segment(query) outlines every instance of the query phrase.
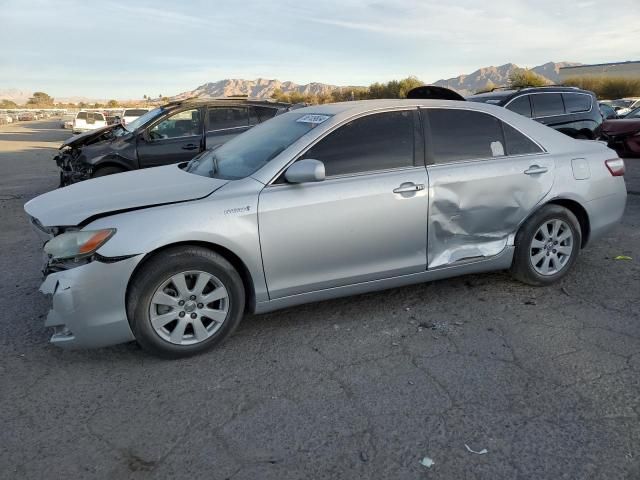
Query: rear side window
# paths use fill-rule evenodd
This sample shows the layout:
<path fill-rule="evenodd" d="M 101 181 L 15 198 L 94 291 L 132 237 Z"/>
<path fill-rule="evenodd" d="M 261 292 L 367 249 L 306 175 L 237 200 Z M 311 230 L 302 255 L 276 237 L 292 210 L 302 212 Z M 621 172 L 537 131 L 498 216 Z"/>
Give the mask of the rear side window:
<path fill-rule="evenodd" d="M 414 138 L 413 111 L 379 113 L 356 119 L 340 127 L 322 140 L 308 151 L 302 158 L 318 159 L 324 163 L 327 176 L 332 176 L 414 166 Z"/>
<path fill-rule="evenodd" d="M 586 94 L 570 93 L 563 93 L 562 95 L 565 105 L 566 113 L 572 113 L 585 112 L 591 110 L 591 104 L 592 100 L 591 96 Z"/>
<path fill-rule="evenodd" d="M 530 95 L 525 95 L 516 98 L 509 103 L 506 107 L 509 110 L 527 117 L 531 118 L 532 114 L 530 100 Z"/>
<path fill-rule="evenodd" d="M 543 93 L 541 94 L 537 94 L 531 95 L 531 99 L 533 107 L 534 115 L 536 117 L 540 117 L 557 115 L 561 115 L 565 113 L 562 97 L 561 93 Z"/>
<path fill-rule="evenodd" d="M 208 115 L 209 117 L 209 122 L 208 131 L 218 130 L 231 128 L 244 127 L 248 126 L 248 112 L 246 107 L 215 107 L 209 109 Z"/>
<path fill-rule="evenodd" d="M 87 118 L 87 112 L 79 112 L 76 117 L 77 119 L 81 119 L 86 120 Z"/>
<path fill-rule="evenodd" d="M 514 128 L 507 124 L 502 123 L 504 133 L 507 152 L 507 155 L 520 155 L 541 153 L 542 149 L 538 145 Z"/>
<path fill-rule="evenodd" d="M 505 155 L 503 135 L 500 120 L 488 114 L 472 111 L 456 109 L 428 109 L 428 116 L 430 128 L 431 145 L 435 163 L 443 163 L 466 160 L 496 157 Z"/>

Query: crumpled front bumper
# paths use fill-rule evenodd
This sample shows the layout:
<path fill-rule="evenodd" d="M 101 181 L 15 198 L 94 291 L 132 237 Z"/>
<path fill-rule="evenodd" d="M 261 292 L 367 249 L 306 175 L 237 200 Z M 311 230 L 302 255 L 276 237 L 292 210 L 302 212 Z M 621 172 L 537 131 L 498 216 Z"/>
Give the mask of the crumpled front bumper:
<path fill-rule="evenodd" d="M 52 296 L 52 306 L 44 325 L 55 329 L 50 341 L 57 346 L 68 348 L 90 348 L 107 346 L 131 341 L 135 339 L 128 322 L 126 311 L 126 291 L 129 280 L 136 266 L 142 258 L 143 254 L 110 263 L 94 261 L 80 267 L 48 274 L 40 288 L 41 293 Z"/>
<path fill-rule="evenodd" d="M 53 158 L 60 170 L 60 188 L 71 184 L 89 179 L 91 177 L 92 167 L 82 162 L 69 151 L 63 151 L 55 155 Z"/>

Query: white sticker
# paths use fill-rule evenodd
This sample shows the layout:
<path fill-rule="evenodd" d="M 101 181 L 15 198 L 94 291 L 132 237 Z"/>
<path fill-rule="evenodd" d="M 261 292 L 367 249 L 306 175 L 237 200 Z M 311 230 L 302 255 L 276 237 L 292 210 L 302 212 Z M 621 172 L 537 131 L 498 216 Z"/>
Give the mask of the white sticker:
<path fill-rule="evenodd" d="M 322 123 L 331 117 L 327 115 L 313 114 L 306 114 L 297 120 L 297 122 L 306 123 L 318 124 Z"/>
<path fill-rule="evenodd" d="M 504 148 L 501 142 L 499 141 L 494 141 L 496 142 L 491 142 L 490 146 L 491 148 L 493 158 L 494 157 L 500 156 L 504 156 Z"/>

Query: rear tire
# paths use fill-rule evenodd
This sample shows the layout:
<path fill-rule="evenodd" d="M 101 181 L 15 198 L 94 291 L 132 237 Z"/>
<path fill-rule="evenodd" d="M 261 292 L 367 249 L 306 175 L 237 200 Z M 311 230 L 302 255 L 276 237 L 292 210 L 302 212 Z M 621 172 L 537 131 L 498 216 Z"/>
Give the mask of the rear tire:
<path fill-rule="evenodd" d="M 516 235 L 514 259 L 510 270 L 513 277 L 524 283 L 535 286 L 543 286 L 552 284 L 558 281 L 566 275 L 577 259 L 581 245 L 582 239 L 579 221 L 571 211 L 559 205 L 550 204 L 542 207 L 525 222 Z"/>
<path fill-rule="evenodd" d="M 245 293 L 242 279 L 232 265 L 222 256 L 205 248 L 194 246 L 183 246 L 168 249 L 158 254 L 145 263 L 135 275 L 131 282 L 127 296 L 127 312 L 130 325 L 136 339 L 145 350 L 159 357 L 172 359 L 186 357 L 209 350 L 230 335 L 239 324 L 243 316 L 245 304 Z"/>
<path fill-rule="evenodd" d="M 125 171 L 126 170 L 121 167 L 115 166 L 107 166 L 103 167 L 99 167 L 92 175 L 91 178 L 96 178 L 114 174 L 121 173 Z"/>

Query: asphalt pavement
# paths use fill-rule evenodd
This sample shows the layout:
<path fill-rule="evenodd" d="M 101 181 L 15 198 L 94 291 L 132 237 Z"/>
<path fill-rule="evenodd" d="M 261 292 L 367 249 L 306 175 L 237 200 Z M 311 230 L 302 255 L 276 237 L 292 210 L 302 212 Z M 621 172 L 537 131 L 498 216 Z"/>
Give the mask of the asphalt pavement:
<path fill-rule="evenodd" d="M 162 361 L 145 354 L 134 343 L 96 350 L 65 351 L 47 344 L 50 333 L 43 325 L 49 301 L 39 293 L 41 248 L 23 212 L 24 202 L 57 186 L 57 172 L 52 157 L 57 146 L 71 134 L 50 120 L 0 126 L 0 479 L 74 478 L 341 479 L 639 479 L 640 467 L 640 159 L 627 159 L 628 203 L 623 221 L 609 236 L 583 250 L 573 271 L 558 285 L 538 289 L 518 283 L 502 272 L 469 276 L 308 305 L 245 319 L 236 333 L 219 348 L 204 355 L 180 361 Z M 425 457 L 434 462 L 429 468 L 420 463 Z"/>

